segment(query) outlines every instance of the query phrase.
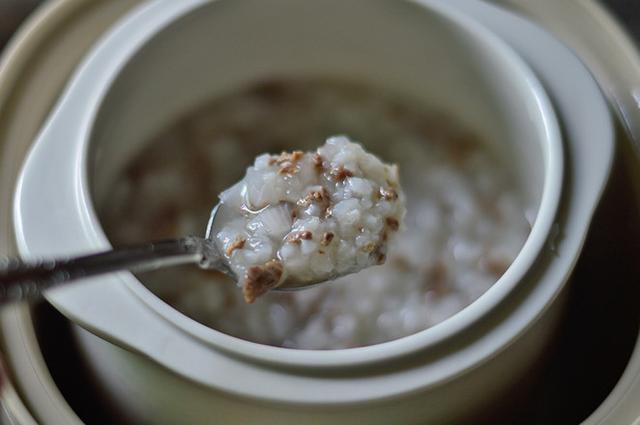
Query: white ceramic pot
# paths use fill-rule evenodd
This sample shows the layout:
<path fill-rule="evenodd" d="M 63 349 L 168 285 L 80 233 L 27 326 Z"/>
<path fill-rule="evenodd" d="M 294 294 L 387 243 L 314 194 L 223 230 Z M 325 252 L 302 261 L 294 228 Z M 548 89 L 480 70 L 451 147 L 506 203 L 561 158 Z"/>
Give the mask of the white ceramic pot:
<path fill-rule="evenodd" d="M 157 0 L 147 3 L 118 24 L 85 60 L 38 138 L 23 169 L 16 194 L 14 214 L 18 244 L 24 257 L 72 254 L 109 247 L 94 210 L 120 169 L 154 132 L 198 103 L 262 76 L 278 73 L 354 76 L 418 96 L 455 117 L 489 141 L 516 164 L 523 194 L 538 213 L 530 236 L 516 261 L 496 284 L 468 308 L 440 324 L 415 335 L 370 347 L 330 351 L 294 350 L 264 346 L 227 336 L 197 323 L 163 303 L 128 273 L 92 279 L 86 283 L 52 291 L 47 298 L 62 312 L 92 333 L 78 329 L 79 340 L 106 391 L 136 420 L 156 424 L 255 423 L 437 423 L 460 418 L 492 400 L 521 377 L 543 349 L 557 316 L 560 294 L 580 248 L 580 242 L 563 249 L 562 240 L 582 240 L 607 174 L 612 150 L 605 147 L 594 159 L 594 179 L 580 190 L 574 202 L 585 207 L 589 214 L 572 218 L 559 208 L 563 187 L 563 151 L 556 118 L 544 91 L 528 67 L 494 35 L 444 2 L 329 1 L 306 3 L 291 0 L 218 2 Z M 555 250 L 546 242 L 560 231 Z"/>

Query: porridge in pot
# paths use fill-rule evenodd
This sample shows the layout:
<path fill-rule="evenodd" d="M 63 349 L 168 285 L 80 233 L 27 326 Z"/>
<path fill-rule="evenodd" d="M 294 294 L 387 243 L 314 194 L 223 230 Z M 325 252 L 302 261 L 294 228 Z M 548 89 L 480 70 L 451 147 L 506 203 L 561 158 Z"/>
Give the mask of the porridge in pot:
<path fill-rule="evenodd" d="M 516 257 L 531 229 L 529 210 L 521 198 L 513 171 L 477 137 L 415 100 L 360 83 L 338 80 L 312 79 L 282 79 L 262 82 L 219 98 L 179 120 L 156 137 L 126 167 L 114 183 L 100 212 L 105 231 L 115 245 L 201 233 L 218 194 L 240 179 L 259 154 L 311 150 L 335 134 L 346 134 L 387 163 L 398 164 L 406 205 L 405 224 L 388 243 L 386 262 L 313 288 L 292 292 L 269 292 L 248 305 L 232 280 L 218 272 L 182 267 L 138 275 L 142 282 L 172 306 L 198 321 L 233 336 L 264 344 L 305 349 L 336 349 L 370 345 L 406 336 L 433 326 L 467 306 L 494 284 Z"/>

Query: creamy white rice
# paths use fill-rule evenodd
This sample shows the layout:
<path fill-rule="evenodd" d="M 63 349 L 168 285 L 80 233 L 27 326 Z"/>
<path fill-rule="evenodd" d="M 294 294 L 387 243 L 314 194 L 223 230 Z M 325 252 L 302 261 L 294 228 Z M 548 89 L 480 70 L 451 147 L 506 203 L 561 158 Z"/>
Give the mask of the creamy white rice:
<path fill-rule="evenodd" d="M 251 304 L 259 296 L 276 287 L 301 287 L 343 276 L 385 262 L 388 243 L 399 229 L 405 213 L 403 194 L 400 187 L 397 167 L 386 164 L 343 135 L 330 138 L 314 152 L 283 152 L 279 155 L 263 154 L 257 157 L 253 165 L 248 168 L 244 178 L 220 195 L 221 207 L 229 218 L 223 223 L 217 220 L 218 231 L 214 237 L 243 289 L 245 301 Z"/>
<path fill-rule="evenodd" d="M 380 91 L 364 84 L 319 80 L 275 80 L 235 92 L 196 110 L 158 136 L 127 168 L 113 187 L 109 201 L 101 210 L 105 230 L 115 244 L 190 234 L 202 234 L 212 202 L 219 192 L 241 178 L 244 171 L 259 153 L 311 149 L 333 134 L 347 134 L 364 143 L 367 150 L 399 166 L 406 202 L 405 227 L 390 244 L 386 263 L 346 276 L 326 285 L 290 293 L 269 292 L 249 306 L 229 277 L 188 266 L 139 276 L 144 284 L 173 306 L 196 320 L 230 335 L 265 344 L 306 349 L 334 349 L 374 344 L 405 336 L 427 328 L 460 311 L 490 288 L 515 258 L 530 231 L 526 208 L 519 196 L 517 182 L 504 162 L 492 154 L 483 142 L 454 123 L 406 97 Z"/>

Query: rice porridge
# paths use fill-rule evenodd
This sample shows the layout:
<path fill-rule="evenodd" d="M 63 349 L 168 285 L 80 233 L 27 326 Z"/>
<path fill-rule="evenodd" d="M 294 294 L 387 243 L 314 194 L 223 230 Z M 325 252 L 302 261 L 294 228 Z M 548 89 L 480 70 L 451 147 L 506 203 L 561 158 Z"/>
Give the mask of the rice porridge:
<path fill-rule="evenodd" d="M 512 170 L 471 133 L 410 98 L 350 81 L 317 79 L 284 79 L 266 81 L 227 95 L 197 109 L 159 134 L 129 163 L 112 186 L 107 202 L 99 208 L 105 231 L 115 245 L 193 234 L 202 234 L 211 208 L 220 192 L 242 178 L 245 170 L 260 153 L 313 149 L 334 134 L 347 134 L 385 162 L 398 164 L 406 202 L 405 226 L 389 241 L 386 262 L 316 287 L 294 292 L 268 292 L 249 305 L 232 280 L 220 273 L 186 266 L 138 275 L 141 281 L 165 301 L 196 320 L 228 334 L 263 344 L 305 349 L 335 349 L 371 345 L 409 335 L 429 327 L 458 312 L 483 294 L 506 270 L 520 250 L 531 229 L 527 205 L 522 202 Z"/>
<path fill-rule="evenodd" d="M 397 166 L 387 165 L 345 136 L 332 137 L 314 152 L 284 151 L 278 155 L 263 154 L 258 156 L 243 178 L 220 195 L 220 207 L 227 214 L 217 214 L 227 217 L 216 221 L 216 226 L 221 227 L 213 237 L 243 290 L 245 301 L 251 303 L 270 289 L 300 287 L 337 278 L 385 262 L 387 246 L 399 229 L 405 213 L 403 194 L 400 187 Z"/>

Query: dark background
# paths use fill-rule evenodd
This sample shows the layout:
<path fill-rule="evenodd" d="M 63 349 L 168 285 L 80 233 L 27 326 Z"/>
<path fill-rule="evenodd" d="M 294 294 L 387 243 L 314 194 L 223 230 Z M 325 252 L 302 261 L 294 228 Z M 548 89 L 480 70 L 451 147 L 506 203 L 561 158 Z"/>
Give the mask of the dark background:
<path fill-rule="evenodd" d="M 39 4 L 43 2 L 42 0 L 0 0 L 0 49 L 23 19 Z M 640 0 L 601 0 L 625 25 L 629 32 L 633 34 L 636 39 L 640 41 Z M 523 1 L 536 1 L 534 0 L 520 0 Z"/>
<path fill-rule="evenodd" d="M 604 399 L 616 383 L 625 366 L 636 340 L 640 318 L 636 305 L 640 295 L 640 262 L 636 260 L 640 247 L 640 212 L 628 182 L 630 177 L 618 159 L 609 186 L 597 213 L 583 253 L 574 273 L 570 287 L 569 304 L 557 337 L 557 343 L 547 355 L 546 363 L 526 385 L 527 390 L 503 402 L 499 418 L 488 413 L 476 423 L 534 425 L 566 425 L 577 424 L 589 415 Z M 62 361 L 50 364 L 51 372 L 63 393 L 68 396 L 79 415 L 89 423 L 119 423 L 88 389 L 92 386 L 87 377 L 77 373 L 77 369 L 70 371 Z M 42 0 L 0 0 L 0 51 L 19 25 Z M 75 357 L 73 347 L 62 348 L 56 342 L 68 330 L 65 322 L 57 312 L 43 304 L 40 314 L 49 317 L 48 323 L 56 330 L 52 339 L 43 334 L 42 344 L 45 356 L 50 358 Z M 640 0 L 608 0 L 603 1 L 636 39 L 640 41 Z M 84 389 L 78 394 L 78 388 Z"/>
<path fill-rule="evenodd" d="M 605 4 L 618 18 L 622 22 L 629 32 L 633 35 L 636 40 L 640 40 L 640 1 L 636 0 L 603 0 L 601 3 Z"/>
<path fill-rule="evenodd" d="M 40 0 L 0 0 L 0 50 L 26 16 L 36 7 L 44 1 Z M 601 0 L 618 18 L 621 21 L 636 40 L 640 40 L 640 0 Z M 534 0 L 520 0 L 523 1 L 536 1 Z"/>

